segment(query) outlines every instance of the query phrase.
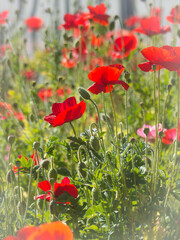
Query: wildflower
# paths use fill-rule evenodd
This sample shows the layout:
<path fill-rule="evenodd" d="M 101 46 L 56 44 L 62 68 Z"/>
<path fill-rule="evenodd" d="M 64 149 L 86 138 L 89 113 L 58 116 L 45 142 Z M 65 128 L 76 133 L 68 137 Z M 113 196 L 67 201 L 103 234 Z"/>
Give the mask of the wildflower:
<path fill-rule="evenodd" d="M 140 22 L 142 18 L 137 16 L 130 16 L 129 18 L 125 19 L 125 25 L 130 28 L 133 28 L 140 24 Z"/>
<path fill-rule="evenodd" d="M 161 9 L 157 7 L 155 7 L 151 8 L 150 16 L 151 15 L 152 16 L 159 17 L 160 19 L 161 15 Z"/>
<path fill-rule="evenodd" d="M 92 85 L 92 86 L 87 89 L 94 94 L 98 94 L 103 91 L 104 93 L 109 92 L 109 85 L 111 90 L 113 89 L 113 85 L 118 84 L 122 85 L 126 91 L 129 87 L 130 86 L 121 80 L 118 80 L 120 76 L 124 69 L 125 69 L 123 65 L 119 64 L 115 64 L 115 65 L 104 66 L 96 68 L 91 72 L 88 74 L 88 78 L 92 81 L 96 83 Z"/>
<path fill-rule="evenodd" d="M 71 97 L 67 99 L 62 103 L 54 103 L 52 106 L 52 113 L 44 118 L 44 120 L 50 123 L 54 127 L 62 125 L 65 123 L 70 122 L 81 117 L 84 113 L 86 108 L 86 103 L 83 101 L 81 101 L 78 105 L 75 98 L 76 97 Z"/>
<path fill-rule="evenodd" d="M 172 9 L 169 16 L 168 15 L 166 19 L 170 22 L 174 24 L 176 23 L 179 24 L 180 22 L 180 5 L 175 6 L 177 7 L 172 8 Z"/>
<path fill-rule="evenodd" d="M 26 20 L 26 24 L 29 30 L 31 31 L 35 31 L 39 30 L 42 26 L 43 24 L 43 20 L 41 18 L 37 17 L 31 17 L 27 19 Z"/>
<path fill-rule="evenodd" d="M 2 24 L 6 23 L 7 17 L 8 19 L 9 11 L 6 10 L 6 11 L 1 12 L 0 15 L 0 25 L 4 25 Z"/>
<path fill-rule="evenodd" d="M 65 192 L 68 192 L 72 197 L 77 198 L 78 194 L 78 191 L 76 187 L 72 184 L 70 184 L 70 181 L 68 177 L 64 177 L 61 183 L 57 183 L 57 180 L 54 184 L 54 198 L 56 198 L 60 196 Z M 39 183 L 38 182 L 38 187 L 45 192 L 47 192 L 46 197 L 46 201 L 50 201 L 52 199 L 51 194 L 51 192 L 50 192 L 52 189 L 51 185 L 49 181 L 46 180 Z M 35 197 L 38 199 L 43 199 L 45 198 L 45 194 L 42 194 Z"/>
<path fill-rule="evenodd" d="M 73 234 L 70 228 L 65 224 L 60 221 L 55 222 L 47 223 L 46 223 L 39 226 L 28 226 L 24 227 L 18 231 L 16 237 L 12 236 L 10 236 L 4 239 L 5 240 L 22 240 L 20 239 L 27 240 L 33 240 L 40 239 L 49 240 L 47 239 L 56 240 L 60 239 L 63 240 L 73 240 Z"/>
<path fill-rule="evenodd" d="M 147 136 L 148 137 L 148 141 L 153 142 L 151 141 L 155 140 L 156 136 L 155 124 L 154 126 L 148 125 L 143 125 L 143 126 L 142 128 L 137 130 L 137 134 L 143 138 L 145 139 L 146 138 L 146 134 L 144 133 L 144 129 L 147 128 L 149 129 L 149 132 Z M 160 124 L 158 124 L 158 133 L 162 131 L 162 125 Z M 167 129 L 163 129 L 163 132 L 167 131 L 165 130 Z"/>
<path fill-rule="evenodd" d="M 169 26 L 165 26 L 161 27 L 160 24 L 160 19 L 159 17 L 151 16 L 153 17 L 146 18 L 141 20 L 140 23 L 141 26 L 138 28 L 134 29 L 135 32 L 138 32 L 144 34 L 148 36 L 158 35 L 159 34 L 163 34 L 170 31 L 170 27 Z"/>
<path fill-rule="evenodd" d="M 43 101 L 48 101 L 49 99 L 52 95 L 52 89 L 51 88 L 47 88 L 47 89 L 44 88 L 40 90 L 37 94 L 39 98 Z"/>
<path fill-rule="evenodd" d="M 178 128 L 171 128 L 173 129 L 169 129 L 164 132 L 164 137 L 163 135 L 162 142 L 165 144 L 170 144 L 174 142 L 175 139 L 176 141 L 177 129 Z M 179 128 L 178 137 L 178 141 L 180 141 L 180 120 L 179 122 Z"/>
<path fill-rule="evenodd" d="M 88 6 L 88 8 L 90 12 L 92 15 L 92 17 L 93 21 L 98 23 L 104 26 L 107 26 L 108 24 L 108 19 L 110 16 L 106 14 L 105 15 L 106 9 L 106 7 L 104 3 L 99 4 L 101 5 L 96 5 L 95 7 L 91 6 Z"/>
<path fill-rule="evenodd" d="M 98 37 L 93 34 L 92 36 L 91 45 L 95 47 L 98 47 L 102 45 L 103 43 L 103 37 L 102 36 L 98 36 Z"/>

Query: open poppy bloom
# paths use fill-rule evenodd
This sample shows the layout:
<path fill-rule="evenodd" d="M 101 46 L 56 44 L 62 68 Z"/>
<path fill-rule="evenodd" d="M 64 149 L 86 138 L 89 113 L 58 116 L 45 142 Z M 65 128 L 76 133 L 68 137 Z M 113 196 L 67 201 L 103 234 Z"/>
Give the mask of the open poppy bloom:
<path fill-rule="evenodd" d="M 7 23 L 6 22 L 7 17 L 8 19 L 9 11 L 6 10 L 6 11 L 1 12 L 0 15 L 0 25 L 5 24 L 3 23 Z"/>
<path fill-rule="evenodd" d="M 39 30 L 42 26 L 43 24 L 43 20 L 41 18 L 37 17 L 31 17 L 27 19 L 26 20 L 26 24 L 29 30 L 31 31 L 35 31 Z"/>
<path fill-rule="evenodd" d="M 172 9 L 169 16 L 168 15 L 166 19 L 170 22 L 174 24 L 176 23 L 179 24 L 180 22 L 180 7 L 178 4 L 176 7 L 172 8 Z"/>
<path fill-rule="evenodd" d="M 136 49 L 138 41 L 137 40 L 136 36 L 132 34 L 127 34 L 129 35 L 124 35 L 115 39 L 114 44 L 113 51 L 112 56 L 113 54 L 113 59 L 123 59 L 125 57 L 129 56 L 130 52 Z"/>
<path fill-rule="evenodd" d="M 68 192 L 72 197 L 77 198 L 78 194 L 78 191 L 76 187 L 72 184 L 70 184 L 70 181 L 68 177 L 64 177 L 64 179 L 60 182 L 62 183 L 57 183 L 57 180 L 54 184 L 54 198 L 56 198 L 62 195 L 63 193 Z M 51 185 L 49 181 L 46 180 L 39 183 L 38 182 L 38 187 L 45 192 L 47 192 L 46 197 L 46 201 L 50 201 L 52 198 L 50 191 L 52 190 Z M 36 196 L 36 199 L 43 199 L 45 198 L 45 194 L 41 194 L 41 195 Z M 58 201 L 57 203 L 59 203 Z"/>
<path fill-rule="evenodd" d="M 142 18 L 134 15 L 132 16 L 128 17 L 130 18 L 125 19 L 125 25 L 130 28 L 133 28 L 140 24 L 140 22 Z"/>
<path fill-rule="evenodd" d="M 58 221 L 56 222 L 46 223 L 39 226 L 26 226 L 19 230 L 16 236 L 10 236 L 4 239 L 5 240 L 35 240 L 40 239 L 47 240 L 51 239 L 52 240 L 73 240 L 73 234 L 71 230 L 67 225 L 60 221 Z"/>
<path fill-rule="evenodd" d="M 110 16 L 106 14 L 105 15 L 106 9 L 106 7 L 104 3 L 99 4 L 101 5 L 96 5 L 95 7 L 91 6 L 88 6 L 88 8 L 90 12 L 91 15 L 92 13 L 92 17 L 93 21 L 98 23 L 104 26 L 107 26 L 108 24 L 108 19 Z"/>
<path fill-rule="evenodd" d="M 84 113 L 86 108 L 86 103 L 83 101 L 81 101 L 78 105 L 75 98 L 76 97 L 71 97 L 67 99 L 62 103 L 54 103 L 52 106 L 52 113 L 44 118 L 44 120 L 50 123 L 54 127 L 62 125 L 65 123 L 70 122 L 81 117 Z"/>
<path fill-rule="evenodd" d="M 146 18 L 141 20 L 140 22 L 141 26 L 138 28 L 134 29 L 134 31 L 140 33 L 144 34 L 148 36 L 158 35 L 159 34 L 163 34 L 170 31 L 171 30 L 169 26 L 165 26 L 161 27 L 160 24 L 160 19 L 159 17 L 151 16 L 153 17 Z"/>
<path fill-rule="evenodd" d="M 143 138 L 145 139 L 146 138 L 146 134 L 144 133 L 144 129 L 147 128 L 149 128 L 149 132 L 147 136 L 148 137 L 148 141 L 151 142 L 154 140 L 155 140 L 156 136 L 155 124 L 154 126 L 148 125 L 143 125 L 143 126 L 142 128 L 137 130 L 137 134 Z M 158 124 L 158 133 L 162 131 L 162 125 L 160 124 Z M 167 131 L 165 130 L 167 129 L 163 129 L 163 132 Z"/>
<path fill-rule="evenodd" d="M 170 144 L 174 142 L 175 139 L 176 141 L 177 129 L 178 128 L 171 128 L 173 129 L 169 129 L 164 132 L 164 137 L 163 135 L 162 142 L 165 144 Z M 179 122 L 179 128 L 178 137 L 178 141 L 180 141 L 180 120 Z"/>
<path fill-rule="evenodd" d="M 143 49 L 141 52 L 144 57 L 151 62 L 137 65 L 144 71 L 149 71 L 151 66 L 154 64 L 159 65 L 161 69 L 162 68 L 165 68 L 171 71 L 176 71 L 180 69 L 180 47 L 178 47 L 164 46 L 159 48 L 157 47 L 152 47 L 154 46 Z"/>
<path fill-rule="evenodd" d="M 154 8 L 151 8 L 150 14 L 151 16 L 155 16 L 160 18 L 161 16 L 161 9 L 157 7 L 152 7 Z"/>
<path fill-rule="evenodd" d="M 124 70 L 125 69 L 123 65 L 119 64 L 113 64 L 115 65 L 104 66 L 95 68 L 93 71 L 88 74 L 88 78 L 92 81 L 95 82 L 92 86 L 87 89 L 94 94 L 98 94 L 103 91 L 105 93 L 109 92 L 109 86 L 112 92 L 113 89 L 113 85 L 118 84 L 122 85 L 126 91 L 129 87 L 130 86 L 121 80 L 118 80 L 121 74 Z"/>

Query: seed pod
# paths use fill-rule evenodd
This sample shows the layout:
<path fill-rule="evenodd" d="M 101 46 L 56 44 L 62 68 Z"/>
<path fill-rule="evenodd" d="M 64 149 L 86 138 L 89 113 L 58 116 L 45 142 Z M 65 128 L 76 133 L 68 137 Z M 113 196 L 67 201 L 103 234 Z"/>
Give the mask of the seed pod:
<path fill-rule="evenodd" d="M 40 166 L 45 169 L 47 170 L 49 166 L 50 162 L 48 159 L 45 159 L 41 161 Z"/>
<path fill-rule="evenodd" d="M 38 142 L 34 142 L 33 145 L 33 149 L 38 150 L 40 145 L 40 143 Z"/>
<path fill-rule="evenodd" d="M 53 178 L 54 182 L 57 180 L 57 173 L 56 169 L 52 168 L 51 168 L 48 174 L 49 180 L 52 180 Z"/>
<path fill-rule="evenodd" d="M 15 163 L 18 169 L 19 168 L 21 167 L 21 161 L 17 160 Z"/>
<path fill-rule="evenodd" d="M 87 100 L 91 99 L 91 97 L 89 93 L 85 88 L 81 87 L 79 87 L 78 90 L 79 93 L 82 98 Z"/>
<path fill-rule="evenodd" d="M 143 132 L 147 135 L 149 134 L 150 130 L 149 128 L 144 128 Z"/>
<path fill-rule="evenodd" d="M 15 174 L 13 170 L 9 170 L 7 173 L 6 178 L 7 182 L 11 183 L 11 182 L 15 180 Z"/>
<path fill-rule="evenodd" d="M 11 146 L 13 144 L 15 140 L 15 136 L 14 135 L 10 135 L 9 137 L 8 135 L 8 141 L 10 144 Z"/>
<path fill-rule="evenodd" d="M 112 31 L 114 30 L 115 26 L 115 22 L 113 21 L 111 22 L 110 22 L 109 26 L 109 30 Z"/>
<path fill-rule="evenodd" d="M 57 212 L 58 208 L 57 210 L 57 205 L 56 201 L 52 200 L 50 203 L 49 208 L 50 206 L 50 212 L 53 216 L 55 214 L 56 216 Z"/>
<path fill-rule="evenodd" d="M 26 202 L 25 201 L 21 201 L 19 202 L 18 203 L 18 210 L 19 214 L 21 217 L 24 216 L 26 209 Z"/>
<path fill-rule="evenodd" d="M 84 169 L 88 168 L 87 167 L 85 163 L 81 162 L 79 162 L 78 167 L 78 171 L 83 178 L 86 178 L 87 174 L 87 173 Z"/>
<path fill-rule="evenodd" d="M 95 136 L 91 136 L 90 140 L 90 144 L 94 151 L 95 150 L 97 152 L 100 150 L 99 139 Z"/>

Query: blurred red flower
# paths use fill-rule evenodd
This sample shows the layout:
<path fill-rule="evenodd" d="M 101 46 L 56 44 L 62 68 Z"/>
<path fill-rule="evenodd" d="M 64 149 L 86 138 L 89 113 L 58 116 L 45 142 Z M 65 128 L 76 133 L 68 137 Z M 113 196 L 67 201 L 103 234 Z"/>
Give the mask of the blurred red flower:
<path fill-rule="evenodd" d="M 153 7 L 152 9 L 151 7 L 150 15 L 152 16 L 159 17 L 160 19 L 161 15 L 161 9 L 157 7 Z"/>
<path fill-rule="evenodd" d="M 57 180 L 54 184 L 54 197 L 57 198 L 57 197 L 62 195 L 64 192 L 68 192 L 72 197 L 77 198 L 78 194 L 78 191 L 76 187 L 72 184 L 70 184 L 70 181 L 68 177 L 64 177 L 61 183 L 57 183 Z M 46 180 L 38 183 L 38 187 L 45 192 L 47 192 L 46 197 L 46 201 L 50 201 L 52 199 L 51 194 L 51 192 L 50 192 L 52 189 L 51 185 L 49 181 Z M 36 199 L 43 199 L 45 198 L 45 194 L 41 194 L 41 195 L 36 196 Z M 57 203 L 59 203 L 58 201 Z"/>
<path fill-rule="evenodd" d="M 167 20 L 170 22 L 174 24 L 175 23 L 179 24 L 180 22 L 180 5 L 175 6 L 177 7 L 172 8 L 172 9 L 169 16 L 167 16 Z"/>
<path fill-rule="evenodd" d="M 117 59 L 123 59 L 125 57 L 129 56 L 130 52 L 136 49 L 138 41 L 135 35 L 131 34 L 127 34 L 129 35 L 124 35 L 115 39 L 113 47 L 113 51 L 109 54 L 111 55 L 113 60 Z"/>
<path fill-rule="evenodd" d="M 73 240 L 73 234 L 70 228 L 65 224 L 59 221 L 58 222 L 54 222 L 48 223 L 43 224 L 37 227 L 35 226 L 28 226 L 24 227 L 18 231 L 16 237 L 12 236 L 10 236 L 4 239 L 5 240 L 35 240 L 40 239 L 47 240 L 51 239 L 52 240 Z"/>
<path fill-rule="evenodd" d="M 103 43 L 103 37 L 101 36 L 96 36 L 93 34 L 92 36 L 91 45 L 95 47 L 98 47 L 102 45 Z"/>
<path fill-rule="evenodd" d="M 148 137 L 148 141 L 151 142 L 154 140 L 155 140 L 156 136 L 155 125 L 154 126 L 148 125 L 143 125 L 143 126 L 142 128 L 137 130 L 137 134 L 143 138 L 145 139 L 146 138 L 146 134 L 144 133 L 144 129 L 147 128 L 149 128 L 149 132 L 147 136 Z M 160 124 L 158 124 L 158 133 L 162 131 L 162 125 Z M 167 131 L 165 130 L 167 129 L 163 129 L 163 132 Z"/>
<path fill-rule="evenodd" d="M 52 95 L 52 89 L 51 88 L 47 88 L 47 89 L 44 88 L 40 90 L 37 94 L 39 98 L 43 101 L 48 101 L 49 99 Z"/>
<path fill-rule="evenodd" d="M 137 16 L 133 15 L 135 16 L 130 16 L 129 18 L 125 19 L 125 25 L 130 28 L 138 27 L 136 26 L 139 25 L 141 20 L 142 20 L 142 17 Z"/>
<path fill-rule="evenodd" d="M 107 26 L 108 24 L 108 19 L 110 16 L 106 14 L 105 15 L 106 9 L 106 7 L 104 3 L 99 4 L 101 5 L 96 5 L 95 7 L 91 6 L 88 6 L 88 8 L 90 12 L 92 15 L 92 17 L 93 21 L 98 23 L 104 26 Z"/>
<path fill-rule="evenodd" d="M 3 57 L 5 54 L 7 50 L 11 50 L 12 48 L 10 44 L 5 44 L 7 45 L 1 45 L 0 48 L 0 57 Z"/>
<path fill-rule="evenodd" d="M 18 112 L 17 112 L 13 110 L 11 105 L 5 102 L 0 102 L 0 120 L 4 120 L 8 118 L 12 115 L 17 119 L 21 121 L 25 120 L 24 119 L 24 115 L 22 113 Z"/>
<path fill-rule="evenodd" d="M 160 19 L 159 17 L 151 16 L 153 17 L 146 18 L 141 20 L 140 22 L 141 26 L 138 28 L 134 29 L 134 31 L 140 33 L 144 34 L 148 36 L 151 36 L 159 34 L 163 34 L 170 31 L 171 30 L 169 26 L 165 26 L 161 27 L 160 24 Z"/>
<path fill-rule="evenodd" d="M 63 97 L 66 95 L 64 94 L 70 95 L 71 93 L 71 89 L 67 86 L 63 87 L 60 87 L 55 91 L 55 95 L 56 93 L 59 97 Z"/>
<path fill-rule="evenodd" d="M 7 17 L 8 19 L 9 11 L 6 10 L 6 11 L 1 12 L 0 15 L 0 25 L 4 24 L 5 22 L 6 24 Z"/>
<path fill-rule="evenodd" d="M 41 18 L 37 17 L 31 17 L 27 19 L 26 18 L 26 22 L 25 20 L 27 26 L 30 31 L 35 31 L 39 30 L 42 26 L 43 24 L 43 20 Z"/>
<path fill-rule="evenodd" d="M 34 70 L 25 70 L 27 71 L 22 71 L 22 75 L 24 76 L 26 80 L 32 80 L 36 78 L 36 75 Z"/>
<path fill-rule="evenodd" d="M 103 91 L 105 93 L 109 92 L 109 85 L 112 92 L 113 88 L 113 85 L 118 84 L 122 85 L 126 91 L 129 87 L 130 86 L 121 80 L 118 80 L 120 76 L 124 69 L 125 69 L 123 65 L 119 64 L 113 64 L 115 65 L 104 66 L 95 68 L 93 71 L 88 74 L 88 78 L 92 81 L 95 82 L 92 86 L 87 89 L 94 94 L 98 94 Z"/>
<path fill-rule="evenodd" d="M 54 103 L 52 106 L 52 113 L 44 118 L 44 120 L 50 123 L 54 127 L 62 125 L 65 123 L 70 122 L 81 117 L 84 113 L 86 109 L 86 103 L 83 101 L 81 101 L 78 105 L 75 98 L 76 97 L 71 97 L 67 99 L 62 103 Z"/>

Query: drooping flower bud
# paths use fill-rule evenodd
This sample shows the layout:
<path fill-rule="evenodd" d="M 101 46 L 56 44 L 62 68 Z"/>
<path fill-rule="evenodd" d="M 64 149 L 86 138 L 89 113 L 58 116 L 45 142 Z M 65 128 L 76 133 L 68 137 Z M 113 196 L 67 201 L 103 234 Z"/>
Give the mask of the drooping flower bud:
<path fill-rule="evenodd" d="M 49 208 L 50 206 L 50 212 L 52 215 L 56 215 L 57 213 L 58 208 L 57 210 L 57 205 L 56 201 L 52 200 L 50 203 Z"/>
<path fill-rule="evenodd" d="M 14 135 L 10 135 L 9 137 L 8 135 L 8 141 L 10 144 L 11 146 L 15 141 L 15 136 Z"/>
<path fill-rule="evenodd" d="M 48 174 L 49 180 L 51 182 L 56 182 L 57 178 L 57 173 L 56 169 L 52 168 L 51 168 Z"/>
<path fill-rule="evenodd" d="M 47 170 L 49 166 L 50 162 L 48 159 L 45 159 L 41 161 L 40 164 L 41 168 L 43 168 Z"/>
<path fill-rule="evenodd" d="M 33 145 L 33 149 L 38 150 L 40 146 L 40 143 L 38 142 L 34 142 Z"/>
<path fill-rule="evenodd" d="M 91 99 L 91 97 L 89 93 L 85 88 L 81 87 L 80 88 L 79 86 L 78 91 L 80 95 L 83 99 L 87 100 Z"/>
<path fill-rule="evenodd" d="M 87 167 L 85 163 L 81 162 L 79 162 L 78 167 L 78 171 L 80 175 L 84 178 L 86 178 L 87 174 L 87 173 L 84 169 L 88 168 Z"/>
<path fill-rule="evenodd" d="M 100 149 L 99 139 L 95 136 L 91 136 L 90 140 L 90 144 L 94 151 L 95 150 L 97 153 Z"/>
<path fill-rule="evenodd" d="M 25 213 L 26 209 L 26 202 L 25 201 L 21 201 L 19 202 L 18 203 L 18 211 L 20 216 L 23 217 Z"/>
<path fill-rule="evenodd" d="M 15 174 L 13 170 L 12 169 L 8 171 L 6 177 L 7 182 L 12 183 L 13 180 L 14 182 L 15 178 Z"/>

